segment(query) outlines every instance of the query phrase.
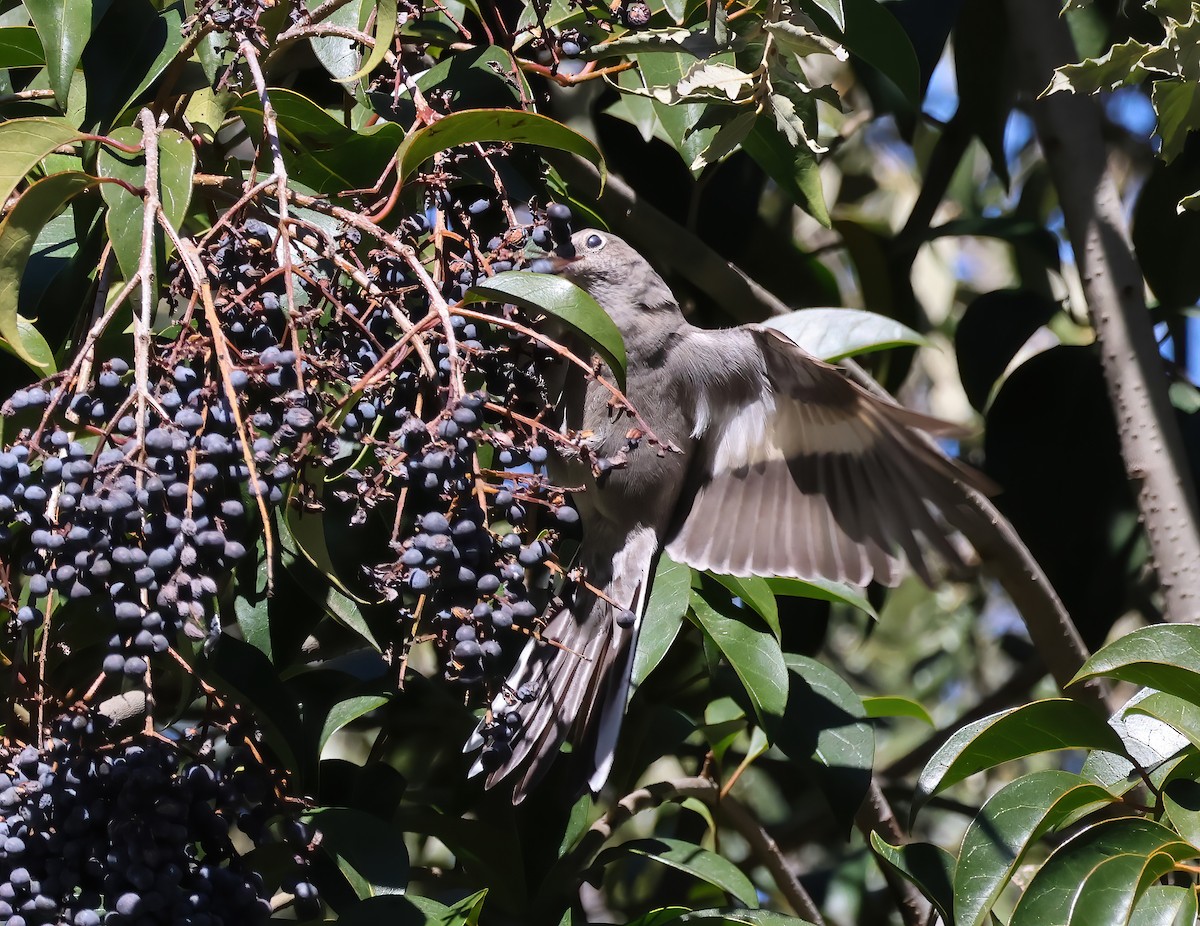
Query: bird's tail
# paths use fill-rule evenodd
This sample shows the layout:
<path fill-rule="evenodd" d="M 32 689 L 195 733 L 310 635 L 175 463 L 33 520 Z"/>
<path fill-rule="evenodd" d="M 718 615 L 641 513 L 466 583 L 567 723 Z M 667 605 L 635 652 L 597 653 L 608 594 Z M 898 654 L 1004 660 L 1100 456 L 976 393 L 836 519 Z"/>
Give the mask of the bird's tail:
<path fill-rule="evenodd" d="M 570 743 L 587 775 L 587 786 L 595 793 L 608 778 L 628 697 L 633 658 L 658 546 L 656 534 L 649 528 L 638 528 L 628 534 L 614 555 L 601 557 L 585 556 L 593 566 L 567 606 L 552 615 L 538 638 L 531 639 L 491 708 L 491 716 L 480 723 L 464 750 L 483 749 L 470 774 L 487 771 L 487 788 L 515 775 L 513 802 L 519 804 L 551 766 L 564 742 Z"/>

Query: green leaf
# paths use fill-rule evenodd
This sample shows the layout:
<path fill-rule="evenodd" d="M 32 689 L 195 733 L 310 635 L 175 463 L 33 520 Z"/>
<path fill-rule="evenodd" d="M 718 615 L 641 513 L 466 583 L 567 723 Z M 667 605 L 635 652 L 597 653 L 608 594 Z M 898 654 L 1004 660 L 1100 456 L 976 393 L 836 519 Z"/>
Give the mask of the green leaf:
<path fill-rule="evenodd" d="M 742 577 L 730 576 L 717 573 L 706 573 L 714 580 L 727 588 L 734 597 L 741 599 L 744 604 L 752 609 L 765 620 L 777 638 L 782 638 L 777 604 L 775 597 L 767 580 L 758 576 Z"/>
<path fill-rule="evenodd" d="M 1175 868 L 1176 863 L 1200 855 L 1200 851 L 1160 824 L 1141 818 L 1121 818 L 1102 822 L 1084 831 L 1060 847 L 1033 877 L 1013 912 L 1009 926 L 1116 926 L 1126 924 L 1138 900 L 1151 884 Z"/>
<path fill-rule="evenodd" d="M 86 82 L 86 105 L 84 123 L 88 127 L 106 129 L 157 80 L 181 49 L 184 39 L 182 2 L 158 11 L 150 0 L 122 0 L 112 5 L 98 24 L 82 53 L 83 72 Z"/>
<path fill-rule="evenodd" d="M 1165 79 L 1152 82 L 1151 100 L 1158 118 L 1156 131 L 1162 140 L 1160 156 L 1169 163 L 1182 152 L 1188 134 L 1200 126 L 1200 94 L 1195 93 L 1195 85 L 1190 81 Z"/>
<path fill-rule="evenodd" d="M 340 81 L 346 83 L 357 80 L 371 73 L 385 58 L 391 47 L 397 24 L 397 0 L 378 0 L 376 7 L 376 18 L 374 44 L 359 70 Z"/>
<path fill-rule="evenodd" d="M 453 113 L 417 131 L 406 135 L 396 154 L 399 174 L 404 180 L 410 178 L 423 163 L 434 155 L 455 146 L 480 142 L 526 143 L 574 153 L 592 162 L 599 169 L 601 192 L 606 178 L 606 165 L 598 147 L 584 136 L 548 117 L 525 111 L 477 109 Z"/>
<path fill-rule="evenodd" d="M 195 149 L 189 140 L 175 129 L 164 129 L 159 138 L 159 192 L 164 215 L 173 228 L 178 230 L 185 219 L 190 201 L 195 163 Z M 107 206 L 106 224 L 111 242 L 124 278 L 131 279 L 138 269 L 142 243 L 144 204 L 142 199 L 117 184 L 103 184 L 101 192 Z M 134 187 L 144 188 L 146 181 L 144 153 L 130 154 L 109 148 L 102 148 L 97 158 L 97 169 L 102 177 L 122 180 Z M 142 131 L 133 127 L 120 127 L 111 132 L 111 138 L 130 146 L 142 143 Z M 161 254 L 168 257 L 174 249 L 170 241 L 160 241 Z M 156 239 L 164 238 L 156 225 Z"/>
<path fill-rule="evenodd" d="M 1149 887 L 1138 903 L 1128 921 L 1128 926 L 1194 926 L 1197 915 L 1197 896 L 1193 889 L 1176 886 L 1155 884 Z"/>
<path fill-rule="evenodd" d="M 747 619 L 759 620 L 746 612 L 734 616 L 721 614 L 698 593 L 693 593 L 690 600 L 690 613 L 730 664 L 743 684 L 760 720 L 765 725 L 768 718 L 783 715 L 787 704 L 788 690 L 788 675 L 787 666 L 777 640 L 768 629 L 751 626 Z"/>
<path fill-rule="evenodd" d="M 605 850 L 596 860 L 596 866 L 601 867 L 623 856 L 632 854 L 650 859 L 718 887 L 749 907 L 758 907 L 757 890 L 747 877 L 731 862 L 711 851 L 683 840 L 659 837 L 646 839 L 633 840 Z"/>
<path fill-rule="evenodd" d="M 1155 718 L 1167 724 L 1182 734 L 1195 746 L 1200 747 L 1200 706 L 1172 695 L 1160 692 L 1150 692 L 1147 696 L 1130 707 L 1127 713 L 1144 714 Z"/>
<path fill-rule="evenodd" d="M 340 926 L 450 926 L 450 910 L 443 905 L 424 897 L 409 897 L 392 894 L 370 897 L 346 906 L 344 912 L 340 911 L 337 921 Z"/>
<path fill-rule="evenodd" d="M 705 149 L 697 155 L 690 168 L 694 171 L 699 171 L 709 164 L 714 164 L 727 155 L 743 142 L 756 123 L 757 118 L 754 112 L 744 111 L 735 114 L 732 119 L 726 121 L 722 124 Z"/>
<path fill-rule="evenodd" d="M 405 135 L 400 126 L 389 122 L 358 131 L 348 128 L 311 100 L 301 94 L 285 89 L 271 89 L 268 95 L 277 117 L 277 123 L 285 164 L 291 176 L 320 193 L 335 194 L 347 190 L 368 187 L 376 183 Z M 247 92 L 229 112 L 244 119 L 251 136 L 257 140 L 266 158 L 261 102 L 255 92 Z"/>
<path fill-rule="evenodd" d="M 1070 684 L 1074 684 L 1093 678 L 1104 677 L 1130 682 L 1173 694 L 1193 704 L 1200 704 L 1200 626 L 1189 624 L 1172 624 L 1146 627 L 1134 631 L 1105 646 L 1085 662 Z"/>
<path fill-rule="evenodd" d="M 873 0 L 844 0 L 846 25 L 842 37 L 843 43 L 851 52 L 876 68 L 891 80 L 913 106 L 920 108 L 921 76 L 920 65 L 908 35 L 884 3 Z"/>
<path fill-rule="evenodd" d="M 1008 761 L 1059 749 L 1086 748 L 1101 749 L 1120 754 L 1124 751 L 1121 740 L 1113 729 L 1087 705 L 1067 699 L 1045 699 L 997 713 L 959 728 L 931 758 L 920 775 L 913 805 L 914 814 L 931 796 L 976 773 Z"/>
<path fill-rule="evenodd" d="M 69 199 L 96 184 L 96 178 L 82 172 L 68 171 L 46 177 L 34 183 L 21 194 L 0 223 L 0 334 L 14 354 L 43 375 L 50 372 L 52 360 L 43 340 L 27 335 L 31 322 L 23 321 L 17 310 L 20 284 L 25 268 L 41 229 L 63 209 Z M 11 123 L 0 126 L 0 133 Z"/>
<path fill-rule="evenodd" d="M 894 717 L 908 717 L 920 720 L 931 727 L 935 726 L 933 719 L 924 707 L 916 701 L 900 696 L 881 696 L 877 697 L 864 697 L 862 701 L 866 717 L 874 719 Z"/>
<path fill-rule="evenodd" d="M 0 124 L 0 203 L 5 203 L 21 181 L 40 161 L 57 148 L 80 140 L 80 133 L 64 119 L 36 117 L 11 120 Z"/>
<path fill-rule="evenodd" d="M 1113 46 L 1102 57 L 1056 68 L 1050 84 L 1040 95 L 1044 96 L 1058 92 L 1093 94 L 1100 90 L 1111 91 L 1143 81 L 1147 76 L 1146 68 L 1142 66 L 1142 59 L 1152 47 L 1133 39 Z"/>
<path fill-rule="evenodd" d="M 33 67 L 45 64 L 43 48 L 37 31 L 33 27 L 20 26 L 0 27 L 0 68 Z"/>
<path fill-rule="evenodd" d="M 841 0 L 799 0 L 798 5 L 803 8 L 822 11 L 833 20 L 838 29 L 842 30 L 846 28 L 845 14 Z"/>
<path fill-rule="evenodd" d="M 263 652 L 250 644 L 224 634 L 208 659 L 197 666 L 203 677 L 214 681 L 222 692 L 233 693 L 234 699 L 254 714 L 256 723 L 260 724 L 268 743 L 288 769 L 299 771 L 299 762 L 295 749 L 309 740 L 304 734 L 296 703 Z"/>
<path fill-rule="evenodd" d="M 323 573 L 301 546 L 290 530 L 288 517 L 280 517 L 275 522 L 277 540 L 280 548 L 282 563 L 292 574 L 300 585 L 315 601 L 324 602 L 326 612 L 338 621 L 356 632 L 378 652 L 382 652 L 382 647 L 372 632 L 356 601 L 335 587 L 337 580 Z"/>
<path fill-rule="evenodd" d="M 965 0 L 955 23 L 952 45 L 959 100 L 956 117 L 963 120 L 968 131 L 980 140 L 990 157 L 993 171 L 1007 188 L 1009 181 L 1007 158 L 1004 148 L 1004 133 L 1015 98 L 1016 84 L 1006 67 L 1011 51 L 1010 31 L 1007 9 L 991 0 Z"/>
<path fill-rule="evenodd" d="M 786 709 L 782 717 L 769 723 L 766 728 L 775 745 L 810 778 L 825 797 L 836 819 L 847 828 L 851 826 L 870 785 L 875 748 L 874 729 L 866 720 L 862 703 L 851 687 L 836 673 L 816 660 L 788 653 L 785 658 L 789 671 L 789 685 Z"/>
<path fill-rule="evenodd" d="M 981 926 L 989 920 L 989 912 L 1024 859 L 1027 851 L 1044 835 L 1085 811 L 1110 804 L 1116 800 L 1107 790 L 1077 775 L 1061 770 L 1043 770 L 1023 776 L 1000 789 L 984 805 L 972 821 L 964 837 L 954 873 L 955 926 Z"/>
<path fill-rule="evenodd" d="M 403 893 L 407 887 L 409 871 L 409 859 L 403 831 L 389 822 L 355 809 L 343 807 L 317 809 L 309 818 L 321 834 L 321 847 L 332 855 L 360 898 Z"/>
<path fill-rule="evenodd" d="M 847 584 L 828 580 L 805 580 L 773 577 L 766 580 L 773 593 L 777 596 L 800 597 L 846 604 L 861 610 L 878 621 L 878 614 L 864 595 L 856 588 Z"/>
<path fill-rule="evenodd" d="M 1168 724 L 1155 717 L 1133 710 L 1139 703 L 1154 693 L 1151 689 L 1140 689 L 1110 717 L 1109 724 L 1121 738 L 1124 748 L 1120 755 L 1100 750 L 1090 751 L 1080 771 L 1082 776 L 1101 785 L 1114 794 L 1121 794 L 1143 781 L 1133 762 L 1142 769 L 1158 770 L 1170 764 L 1169 760 L 1188 744 L 1188 739 Z"/>
<path fill-rule="evenodd" d="M 766 116 L 760 116 L 751 131 L 742 142 L 742 147 L 791 199 L 798 206 L 826 228 L 831 227 L 831 221 L 825 201 L 818 164 L 815 155 L 807 146 L 792 146 Z"/>
<path fill-rule="evenodd" d="M 57 371 L 52 349 L 37 329 L 32 321 L 18 314 L 16 318 L 17 335 L 19 343 L 19 350 L 0 335 L 0 349 L 19 358 L 30 357 L 29 364 L 39 375 L 48 375 Z"/>
<path fill-rule="evenodd" d="M 350 698 L 337 703 L 326 716 L 318 742 L 318 756 L 322 753 L 330 738 L 338 731 L 360 717 L 388 703 L 390 699 L 381 695 L 364 695 Z"/>
<path fill-rule="evenodd" d="M 665 926 L 665 924 L 678 922 L 683 914 L 690 912 L 689 908 L 676 906 L 656 909 L 628 923 L 627 926 Z"/>
<path fill-rule="evenodd" d="M 915 842 L 902 846 L 892 846 L 884 840 L 873 830 L 870 834 L 871 846 L 881 859 L 905 879 L 914 885 L 938 910 L 944 923 L 954 922 L 954 893 L 951 887 L 951 875 L 955 862 L 953 855 L 944 849 L 929 843 Z"/>
<path fill-rule="evenodd" d="M 1180 836 L 1195 844 L 1200 840 L 1200 755 L 1193 753 L 1185 758 L 1171 769 L 1161 791 L 1166 817 L 1164 822 L 1169 821 Z"/>
<path fill-rule="evenodd" d="M 483 302 L 512 303 L 528 310 L 543 312 L 563 322 L 589 342 L 608 365 L 622 389 L 625 383 L 626 353 L 621 332 L 605 311 L 589 294 L 562 277 L 518 271 L 505 271 L 477 283 L 468 290 L 464 297 L 466 303 Z"/>
<path fill-rule="evenodd" d="M 41 41 L 41 47 L 51 51 L 45 62 L 50 87 L 60 108 L 66 111 L 73 74 L 91 35 L 95 24 L 99 23 L 113 0 L 26 0 L 24 6 L 33 22 Z"/>
<path fill-rule="evenodd" d="M 763 322 L 765 326 L 782 332 L 811 354 L 831 363 L 852 356 L 902 346 L 927 346 L 928 341 L 912 329 L 894 320 L 872 312 L 842 308 L 808 308 L 773 317 Z"/>
<path fill-rule="evenodd" d="M 812 926 L 811 922 L 788 915 L 768 910 L 721 910 L 711 909 L 691 912 L 671 922 L 685 923 L 689 926 Z"/>
<path fill-rule="evenodd" d="M 315 56 L 335 80 L 346 81 L 359 69 L 361 56 L 356 42 L 352 39 L 334 35 L 317 35 L 308 40 Z M 321 19 L 324 25 L 357 30 L 364 24 L 373 4 L 372 0 L 353 0 Z M 309 13 L 320 5 L 321 0 L 305 0 Z"/>
<path fill-rule="evenodd" d="M 718 130 L 719 119 L 714 123 L 708 117 L 709 104 L 699 103 L 680 103 L 670 104 L 656 97 L 654 101 L 654 109 L 660 124 L 675 149 L 689 166 L 695 163 L 697 157 L 707 148 Z M 649 54 L 638 57 L 638 67 L 648 88 L 674 88 L 684 76 L 696 59 L 690 54 L 674 52 Z M 734 63 L 734 55 L 714 55 L 709 60 L 714 63 Z"/>
<path fill-rule="evenodd" d="M 639 635 L 632 673 L 632 685 L 636 691 L 663 658 L 677 636 L 689 606 L 692 569 L 676 562 L 664 553 L 659 559 Z"/>

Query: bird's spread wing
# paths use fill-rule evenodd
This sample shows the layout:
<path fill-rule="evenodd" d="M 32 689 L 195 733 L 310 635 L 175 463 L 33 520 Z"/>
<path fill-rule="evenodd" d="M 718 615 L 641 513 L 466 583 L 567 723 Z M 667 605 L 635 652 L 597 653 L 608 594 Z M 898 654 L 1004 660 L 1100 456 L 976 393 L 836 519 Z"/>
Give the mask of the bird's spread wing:
<path fill-rule="evenodd" d="M 673 558 L 697 568 L 728 574 L 820 578 L 863 585 L 872 579 L 895 585 L 904 558 L 927 583 L 932 583 L 928 552 L 953 565 L 961 560 L 932 511 L 948 513 L 963 503 L 958 481 L 988 491 L 986 479 L 939 454 L 915 429 L 935 433 L 951 432 L 951 425 L 877 399 L 776 331 L 749 325 L 738 333 L 753 339 L 754 348 L 737 352 L 744 362 L 758 368 L 739 374 L 751 389 L 705 396 L 709 406 L 703 417 L 712 420 L 701 437 L 694 496 L 666 550 Z"/>

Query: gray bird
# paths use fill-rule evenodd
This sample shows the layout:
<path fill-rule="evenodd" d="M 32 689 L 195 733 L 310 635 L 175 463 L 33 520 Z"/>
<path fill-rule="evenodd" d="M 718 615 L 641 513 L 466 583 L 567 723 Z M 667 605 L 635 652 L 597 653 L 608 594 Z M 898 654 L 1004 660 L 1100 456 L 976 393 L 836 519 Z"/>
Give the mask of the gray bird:
<path fill-rule="evenodd" d="M 948 433 L 954 426 L 878 399 L 774 329 L 752 324 L 725 330 L 703 330 L 687 323 L 668 285 L 632 247 L 611 233 L 588 228 L 573 235 L 574 257 L 552 259 L 553 269 L 586 290 L 611 317 L 623 335 L 627 356 L 627 395 L 660 444 L 642 443 L 599 479 L 585 460 L 557 462 L 551 475 L 566 484 L 587 486 L 575 499 L 584 529 L 579 559 L 588 579 L 564 608 L 550 615 L 540 641 L 531 639 L 492 707 L 494 723 L 481 724 L 465 749 L 484 748 L 471 773 L 486 771 L 488 788 L 515 774 L 513 803 L 523 801 L 568 741 L 582 758 L 590 790 L 599 791 L 609 774 L 627 701 L 638 634 L 659 552 L 697 569 L 739 576 L 773 576 L 896 585 L 905 559 L 927 585 L 933 582 L 926 550 L 952 565 L 961 561 L 932 510 L 951 516 L 964 498 L 959 482 L 987 490 L 984 478 L 939 454 L 919 432 Z M 574 394 L 568 389 L 563 403 L 564 427 L 585 433 L 594 460 L 621 456 L 634 422 L 613 410 L 610 391 L 581 376 Z"/>

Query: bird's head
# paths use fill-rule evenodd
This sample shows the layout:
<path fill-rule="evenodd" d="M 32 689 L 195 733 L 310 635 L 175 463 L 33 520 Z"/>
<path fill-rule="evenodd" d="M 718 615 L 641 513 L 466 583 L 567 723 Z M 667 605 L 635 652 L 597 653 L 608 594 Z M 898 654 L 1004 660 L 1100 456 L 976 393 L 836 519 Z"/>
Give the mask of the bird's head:
<path fill-rule="evenodd" d="M 553 256 L 548 260 L 551 271 L 570 280 L 593 296 L 621 328 L 638 321 L 638 317 L 625 317 L 630 311 L 640 316 L 660 308 L 678 312 L 677 301 L 667 285 L 644 258 L 622 239 L 611 233 L 595 229 L 582 229 L 571 236 L 572 256 Z"/>

